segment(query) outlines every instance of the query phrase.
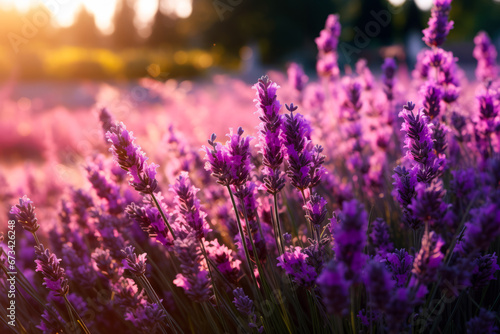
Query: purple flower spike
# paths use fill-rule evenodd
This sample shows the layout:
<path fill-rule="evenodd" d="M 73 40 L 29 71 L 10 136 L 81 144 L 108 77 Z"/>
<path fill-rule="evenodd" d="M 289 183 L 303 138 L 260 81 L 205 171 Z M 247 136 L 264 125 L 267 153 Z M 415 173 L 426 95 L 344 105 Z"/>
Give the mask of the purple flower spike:
<path fill-rule="evenodd" d="M 314 285 L 317 275 L 315 268 L 307 263 L 308 255 L 302 252 L 302 247 L 292 247 L 282 255 L 278 257 L 278 262 L 277 266 L 283 268 L 287 274 L 292 276 L 293 280 L 299 285 L 308 288 Z"/>
<path fill-rule="evenodd" d="M 339 73 L 339 70 L 337 61 L 338 57 L 336 52 L 341 31 L 341 26 L 339 20 L 339 16 L 337 15 L 330 14 L 326 21 L 325 28 L 320 32 L 320 36 L 315 39 L 316 44 L 319 52 L 319 58 L 316 66 L 319 75 L 331 79 L 338 77 Z"/>
<path fill-rule="evenodd" d="M 125 254 L 125 258 L 122 261 L 124 268 L 129 270 L 136 276 L 143 276 L 146 271 L 146 253 L 141 254 L 137 256 L 134 251 L 136 249 L 132 246 L 128 246 L 121 250 Z"/>
<path fill-rule="evenodd" d="M 211 230 L 206 220 L 206 213 L 202 210 L 199 199 L 195 195 L 200 190 L 192 185 L 187 172 L 181 172 L 180 176 L 177 178 L 175 183 L 170 190 L 176 194 L 174 201 L 175 201 L 175 213 L 177 213 L 177 220 L 179 224 L 189 227 L 190 230 L 194 232 L 197 239 L 200 240 L 205 237 Z"/>
<path fill-rule="evenodd" d="M 258 330 L 259 333 L 263 333 L 264 329 L 257 321 L 257 317 L 255 313 L 255 309 L 253 301 L 245 294 L 242 288 L 236 288 L 233 292 L 234 298 L 233 303 L 238 311 L 247 316 L 250 321 L 249 326 Z"/>
<path fill-rule="evenodd" d="M 100 122 L 101 122 L 105 140 L 107 139 L 106 136 L 107 132 L 111 130 L 111 128 L 115 122 L 113 117 L 107 107 L 106 109 L 105 107 L 100 109 L 99 114 L 99 118 Z"/>
<path fill-rule="evenodd" d="M 424 35 L 423 40 L 429 47 L 437 47 L 443 44 L 449 32 L 453 28 L 454 22 L 452 21 L 448 22 L 448 18 L 451 7 L 451 0 L 434 0 L 434 4 L 431 10 L 431 16 L 428 22 L 428 28 L 423 30 Z"/>
<path fill-rule="evenodd" d="M 61 260 L 56 257 L 49 249 L 45 249 L 43 245 L 35 246 L 35 251 L 37 255 L 37 259 L 35 260 L 36 266 L 36 272 L 41 272 L 44 277 L 44 281 L 43 285 L 48 289 L 56 293 L 57 296 L 65 296 L 69 291 L 69 283 L 64 270 L 59 263 Z"/>
<path fill-rule="evenodd" d="M 397 68 L 396 61 L 392 58 L 385 58 L 382 67 L 382 73 L 383 71 L 382 79 L 384 86 L 384 92 L 388 100 L 392 101 L 394 98 L 393 92 L 395 84 L 395 76 Z"/>
<path fill-rule="evenodd" d="M 315 39 L 315 41 L 319 50 L 326 53 L 337 50 L 338 41 L 341 31 L 341 26 L 339 20 L 339 15 L 330 14 L 327 18 L 324 29 L 320 31 L 320 36 Z"/>
<path fill-rule="evenodd" d="M 357 279 L 364 265 L 366 257 L 363 252 L 366 242 L 366 234 L 368 219 L 367 213 L 364 209 L 363 205 L 356 200 L 343 203 L 342 210 L 338 216 L 339 224 L 334 227 L 334 234 L 335 242 L 334 249 L 337 261 L 344 263 L 347 269 L 347 279 Z"/>
<path fill-rule="evenodd" d="M 160 243 L 170 248 L 173 244 L 173 240 L 171 235 L 167 233 L 166 227 L 159 211 L 157 208 L 147 204 L 143 206 L 136 205 L 135 203 L 131 203 L 126 209 L 125 211 L 129 218 L 136 221 L 139 225 L 143 231 L 147 232 L 149 236 L 156 239 Z M 172 228 L 176 229 L 176 224 L 173 224 Z"/>
<path fill-rule="evenodd" d="M 135 328 L 141 333 L 158 333 L 160 328 L 162 325 L 166 315 L 163 309 L 159 304 L 146 302 L 144 303 L 137 306 L 139 307 L 128 309 L 124 316 L 125 320 L 131 321 Z"/>
<path fill-rule="evenodd" d="M 205 170 L 209 171 L 217 180 L 217 182 L 223 186 L 229 186 L 231 183 L 231 173 L 229 165 L 230 163 L 230 157 L 226 147 L 222 146 L 222 144 L 215 142 L 216 138 L 216 134 L 212 134 L 211 138 L 208 141 L 210 147 L 206 146 L 202 146 L 206 153 L 205 158 L 206 161 L 205 166 Z"/>
<path fill-rule="evenodd" d="M 209 242 L 205 242 L 205 246 L 207 253 L 209 257 L 217 267 L 220 272 L 229 282 L 236 283 L 240 277 L 240 269 L 241 261 L 234 258 L 235 256 L 234 252 L 225 245 L 220 245 L 217 239 Z"/>
<path fill-rule="evenodd" d="M 386 255 L 386 265 L 392 275 L 392 278 L 395 282 L 397 287 L 405 287 L 409 279 L 410 275 L 412 271 L 413 263 L 414 259 L 405 249 L 396 250 L 392 253 Z"/>
<path fill-rule="evenodd" d="M 476 251 L 487 250 L 493 240 L 500 235 L 500 208 L 494 203 L 486 203 L 485 205 L 479 208 L 471 210 L 471 220 L 466 225 L 464 239 L 460 244 L 465 253 L 469 253 Z"/>
<path fill-rule="evenodd" d="M 445 193 L 440 184 L 434 184 L 429 187 L 422 183 L 419 183 L 416 187 L 416 197 L 412 199 L 412 203 L 407 207 L 412 213 L 414 217 L 420 220 L 431 222 L 431 226 L 441 219 L 445 213 L 448 206 L 443 200 Z"/>
<path fill-rule="evenodd" d="M 395 182 L 393 183 L 396 197 L 401 206 L 405 209 L 410 205 L 412 200 L 416 194 L 415 188 L 417 184 L 417 177 L 416 175 L 417 169 L 412 169 L 408 170 L 406 167 L 397 166 L 394 171 L 393 177 Z"/>
<path fill-rule="evenodd" d="M 471 319 L 467 322 L 467 334 L 474 334 L 478 333 L 487 334 L 492 334 L 497 333 L 499 328 L 495 325 L 497 316 L 494 312 L 488 311 L 485 308 L 481 308 L 478 316 Z"/>
<path fill-rule="evenodd" d="M 211 283 L 208 271 L 202 268 L 202 257 L 198 241 L 193 234 L 189 234 L 183 239 L 179 238 L 174 241 L 174 248 L 178 259 L 181 264 L 181 273 L 177 274 L 176 279 L 172 282 L 177 286 L 182 288 L 190 299 L 196 302 L 204 302 L 209 300 L 211 296 Z"/>
<path fill-rule="evenodd" d="M 287 70 L 288 80 L 289 84 L 296 90 L 301 93 L 305 86 L 305 85 L 308 81 L 308 77 L 307 74 L 306 76 L 302 67 L 296 63 L 291 63 Z"/>
<path fill-rule="evenodd" d="M 318 278 L 316 282 L 318 285 L 322 295 L 322 300 L 326 307 L 329 313 L 341 315 L 346 315 L 349 307 L 349 291 L 350 283 L 345 279 L 346 269 L 344 263 L 336 263 L 335 261 L 331 261 L 325 268 Z"/>
<path fill-rule="evenodd" d="M 415 105 L 409 101 L 408 105 L 405 105 L 399 115 L 404 121 L 401 130 L 406 132 L 405 145 L 404 147 L 407 148 L 406 156 L 410 159 L 425 165 L 430 161 L 432 157 L 433 140 L 432 142 L 431 131 L 428 123 L 428 118 L 420 111 L 415 115 L 413 112 Z"/>
<path fill-rule="evenodd" d="M 110 129 L 106 135 L 107 139 L 112 145 L 110 150 L 113 155 L 114 159 L 123 170 L 127 171 L 131 177 L 130 184 L 132 186 L 138 191 L 144 194 L 153 194 L 157 188 L 156 171 L 157 165 L 153 163 L 150 165 L 147 164 L 147 158 L 139 146 L 134 143 L 135 139 L 132 132 L 127 131 L 125 125 L 122 123 L 118 123 Z"/>
<path fill-rule="evenodd" d="M 481 30 L 474 39 L 475 47 L 473 51 L 473 55 L 478 61 L 477 67 L 475 72 L 477 79 L 481 81 L 485 81 L 492 80 L 496 78 L 498 74 L 498 68 L 496 63 L 497 51 L 494 45 L 491 41 L 487 33 Z"/>
<path fill-rule="evenodd" d="M 15 216 L 15 218 L 20 225 L 26 230 L 32 233 L 34 233 L 38 230 L 40 226 L 37 222 L 36 214 L 34 210 L 35 208 L 32 201 L 25 195 L 19 199 L 19 204 L 11 207 L 10 213 Z"/>
<path fill-rule="evenodd" d="M 425 233 L 422 239 L 422 245 L 420 250 L 415 259 L 413 269 L 413 273 L 417 276 L 418 280 L 424 284 L 428 284 L 434 280 L 438 270 L 445 255 L 441 252 L 441 248 L 444 246 L 444 242 L 440 236 L 433 231 L 429 233 Z"/>
<path fill-rule="evenodd" d="M 281 105 L 277 98 L 276 92 L 279 87 L 276 83 L 272 82 L 267 76 L 263 76 L 252 88 L 256 90 L 256 99 L 254 99 L 261 122 L 259 126 L 259 140 L 260 152 L 263 156 L 263 162 L 264 186 L 268 193 L 275 194 L 282 190 L 285 184 L 284 176 L 280 169 L 284 157 L 282 131 L 282 119 L 279 113 Z"/>
<path fill-rule="evenodd" d="M 368 264 L 365 270 L 363 279 L 369 298 L 370 304 L 377 310 L 383 311 L 391 298 L 392 290 L 395 285 L 390 274 L 382 263 L 378 262 L 372 261 L 368 263 Z"/>
<path fill-rule="evenodd" d="M 323 148 L 319 145 L 312 147 L 312 143 L 309 139 L 311 130 L 310 124 L 300 113 L 294 114 L 293 112 L 298 108 L 291 104 L 290 106 L 286 105 L 286 107 L 290 112 L 290 114 L 285 114 L 284 121 L 284 145 L 286 148 L 286 159 L 288 163 L 287 174 L 291 181 L 292 185 L 301 191 L 315 186 L 319 184 L 322 176 L 326 173 L 323 164 L 326 157 L 322 154 Z"/>
<path fill-rule="evenodd" d="M 498 259 L 495 252 L 494 254 L 488 254 L 481 256 L 477 257 L 473 262 L 475 268 L 472 274 L 471 282 L 474 288 L 478 288 L 483 287 L 488 285 L 490 281 L 495 279 L 495 273 L 500 270 L 498 263 Z"/>
<path fill-rule="evenodd" d="M 370 240 L 375 249 L 381 253 L 381 255 L 389 252 L 393 250 L 394 246 L 390 239 L 389 225 L 381 218 L 378 218 L 372 223 L 371 227 Z"/>
<path fill-rule="evenodd" d="M 235 134 L 232 131 L 228 134 L 229 140 L 226 144 L 229 155 L 229 170 L 231 178 L 231 184 L 238 186 L 242 185 L 249 179 L 251 167 L 250 160 L 251 156 L 249 143 L 253 138 L 249 136 L 242 138 L 243 130 L 240 126 Z"/>
<path fill-rule="evenodd" d="M 443 97 L 443 92 L 441 88 L 436 83 L 432 81 L 428 81 L 421 89 L 420 93 L 424 98 L 423 104 L 424 108 L 422 110 L 424 114 L 432 120 L 438 116 L 441 110 L 440 103 Z"/>
<path fill-rule="evenodd" d="M 310 197 L 306 205 L 303 206 L 306 212 L 306 218 L 308 218 L 315 228 L 319 229 L 326 216 L 327 211 L 326 206 L 327 202 L 324 198 L 315 193 L 310 196 Z"/>

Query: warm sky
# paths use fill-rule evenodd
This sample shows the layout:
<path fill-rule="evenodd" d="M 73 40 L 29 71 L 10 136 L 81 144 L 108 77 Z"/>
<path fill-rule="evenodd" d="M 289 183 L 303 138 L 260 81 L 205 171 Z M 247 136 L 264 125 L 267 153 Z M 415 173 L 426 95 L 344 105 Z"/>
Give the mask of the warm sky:
<path fill-rule="evenodd" d="M 98 28 L 105 33 L 109 33 L 113 31 L 112 20 L 113 15 L 116 6 L 117 0 L 0 0 L 0 8 L 16 8 L 21 11 L 25 11 L 41 3 L 46 5 L 51 11 L 53 15 L 53 23 L 63 26 L 68 26 L 72 24 L 76 15 L 81 7 L 83 6 L 94 15 Z M 156 12 L 160 1 L 162 11 L 166 14 L 174 15 L 180 17 L 188 17 L 192 12 L 191 0 L 135 0 L 136 12 L 135 24 L 139 29 L 147 27 Z M 433 0 L 414 0 L 420 9 L 425 10 L 430 9 Z M 399 5 L 408 0 L 388 0 L 395 5 Z"/>
<path fill-rule="evenodd" d="M 112 18 L 118 0 L 0 0 L 0 8 L 15 8 L 21 11 L 25 11 L 40 4 L 45 4 L 53 14 L 52 18 L 55 23 L 62 26 L 68 26 L 72 24 L 79 10 L 83 6 L 94 15 L 96 24 L 101 31 L 106 32 L 112 32 Z M 191 0 L 135 0 L 136 19 L 135 25 L 139 28 L 146 27 L 149 23 L 158 9 L 159 1 L 161 2 L 161 8 L 164 13 L 178 16 L 179 17 L 188 17 L 192 12 Z"/>

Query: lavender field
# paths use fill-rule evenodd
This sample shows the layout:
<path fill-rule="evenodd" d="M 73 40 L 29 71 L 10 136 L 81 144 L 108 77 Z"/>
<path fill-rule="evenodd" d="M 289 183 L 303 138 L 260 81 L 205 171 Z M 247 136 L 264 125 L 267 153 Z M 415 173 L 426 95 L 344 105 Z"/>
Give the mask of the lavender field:
<path fill-rule="evenodd" d="M 450 18 L 451 0 L 434 0 L 427 27 L 420 33 L 426 47 L 418 53 L 416 65 L 410 69 L 397 58 L 385 58 L 381 69 L 360 58 L 352 68 L 339 65 L 340 16 L 331 13 L 314 41 L 318 50 L 315 78 L 299 63 L 290 63 L 286 72 L 252 73 L 253 85 L 227 74 L 215 74 L 203 80 L 157 80 L 150 77 L 126 86 L 77 84 L 79 90 L 73 97 L 61 92 L 59 99 L 75 100 L 75 108 L 65 108 L 47 98 L 11 100 L 5 97 L 15 84 L 6 82 L 0 90 L 0 155 L 0 190 L 2 222 L 0 232 L 0 333 L 479 333 L 499 333 L 500 317 L 499 255 L 500 251 L 500 85 L 496 46 L 485 31 L 475 31 L 474 48 L 468 51 L 475 60 L 474 73 L 465 73 L 459 59 L 443 45 L 456 24 Z"/>

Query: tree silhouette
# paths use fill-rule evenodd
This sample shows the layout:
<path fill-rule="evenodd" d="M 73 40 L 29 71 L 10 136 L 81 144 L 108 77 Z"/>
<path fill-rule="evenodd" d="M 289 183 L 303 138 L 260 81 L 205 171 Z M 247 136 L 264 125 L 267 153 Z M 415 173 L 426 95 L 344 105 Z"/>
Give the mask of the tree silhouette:
<path fill-rule="evenodd" d="M 95 47 L 100 46 L 102 37 L 102 35 L 96 26 L 94 16 L 90 13 L 82 6 L 78 14 L 74 24 L 68 29 L 67 34 L 71 36 L 72 40 L 72 44 L 85 47 Z"/>
<path fill-rule="evenodd" d="M 140 43 L 139 37 L 133 23 L 135 14 L 133 6 L 135 0 L 119 0 L 114 17 L 114 31 L 112 36 L 113 44 L 116 48 L 126 48 L 135 47 Z"/>

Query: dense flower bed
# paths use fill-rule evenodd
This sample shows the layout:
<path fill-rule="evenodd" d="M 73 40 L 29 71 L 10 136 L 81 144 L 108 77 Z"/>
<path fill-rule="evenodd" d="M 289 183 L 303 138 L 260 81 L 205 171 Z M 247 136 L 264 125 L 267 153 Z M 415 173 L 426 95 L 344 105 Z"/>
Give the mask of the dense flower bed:
<path fill-rule="evenodd" d="M 15 249 L 17 261 L 16 327 L 10 326 L 6 306 L 0 314 L 2 332 L 27 333 L 108 333 L 115 331 L 122 333 L 382 333 L 493 333 L 498 331 L 500 285 L 497 279 L 500 226 L 500 92 L 495 48 L 484 31 L 477 34 L 473 53 L 478 62 L 475 82 L 468 82 L 453 54 L 440 48 L 453 25 L 448 18 L 452 0 L 435 0 L 428 26 L 423 32 L 427 48 L 421 51 L 410 82 L 403 84 L 395 59 L 385 59 L 380 80 L 374 77 L 365 61 L 359 60 L 353 73 L 341 76 L 337 63 L 337 46 L 341 28 L 337 15 L 330 15 L 316 42 L 319 50 L 317 68 L 320 80 L 312 83 L 297 63 L 288 68 L 288 82 L 278 83 L 263 75 L 253 86 L 256 111 L 239 108 L 237 100 L 231 103 L 235 113 L 253 115 L 260 123 L 258 127 L 230 129 L 225 142 L 213 133 L 202 148 L 187 139 L 190 135 L 170 128 L 164 139 L 156 143 L 154 159 L 148 159 L 150 147 L 142 148 L 132 132 L 136 122 L 121 123 L 111 108 L 100 108 L 99 117 L 109 154 L 95 149 L 80 169 L 86 180 L 82 187 L 67 187 L 57 204 L 49 207 L 39 194 L 22 196 L 7 215 L 17 222 L 16 247 L 6 246 L 12 233 L 5 234 L 1 262 L 1 305 L 7 306 L 9 251 Z"/>

